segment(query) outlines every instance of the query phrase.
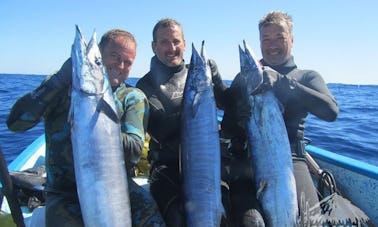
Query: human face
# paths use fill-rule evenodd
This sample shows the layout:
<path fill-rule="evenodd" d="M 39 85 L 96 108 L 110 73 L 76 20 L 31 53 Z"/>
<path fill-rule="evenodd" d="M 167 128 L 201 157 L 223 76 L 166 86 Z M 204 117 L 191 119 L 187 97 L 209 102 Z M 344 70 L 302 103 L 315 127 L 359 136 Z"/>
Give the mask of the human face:
<path fill-rule="evenodd" d="M 120 36 L 109 42 L 103 49 L 102 54 L 103 62 L 106 68 L 107 76 L 112 87 L 118 86 L 127 79 L 136 55 L 136 44 L 125 37 Z"/>
<path fill-rule="evenodd" d="M 182 29 L 176 25 L 171 26 L 159 28 L 156 33 L 156 40 L 152 42 L 152 47 L 153 51 L 161 62 L 166 65 L 170 67 L 174 67 L 179 65 L 183 62 L 183 57 L 186 45 L 185 41 L 183 37 Z"/>
<path fill-rule="evenodd" d="M 291 54 L 291 49 L 293 45 L 293 38 L 286 25 L 271 24 L 261 28 L 260 31 L 260 45 L 263 58 L 269 65 L 276 66 L 285 63 Z"/>

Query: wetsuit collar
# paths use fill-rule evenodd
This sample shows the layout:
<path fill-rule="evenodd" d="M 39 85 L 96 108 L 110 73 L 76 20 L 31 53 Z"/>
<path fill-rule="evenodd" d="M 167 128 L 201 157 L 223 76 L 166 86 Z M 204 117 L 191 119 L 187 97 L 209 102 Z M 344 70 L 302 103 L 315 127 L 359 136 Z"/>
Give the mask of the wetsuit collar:
<path fill-rule="evenodd" d="M 111 89 L 112 87 L 112 92 L 114 92 L 118 89 L 122 87 L 127 87 L 128 85 L 124 82 L 121 83 L 117 86 L 112 86 Z"/>
<path fill-rule="evenodd" d="M 185 67 L 185 64 L 184 59 L 180 65 L 173 67 L 169 67 L 164 64 L 158 59 L 156 55 L 151 59 L 151 68 L 150 66 L 151 72 L 154 68 L 158 67 L 162 69 L 166 69 L 169 74 L 173 74 L 179 72 Z"/>
<path fill-rule="evenodd" d="M 273 69 L 280 73 L 285 75 L 292 71 L 292 70 L 297 68 L 297 67 L 294 61 L 294 57 L 292 56 L 290 56 L 287 60 L 287 61 L 280 65 L 274 66 L 269 65 L 264 59 L 261 59 L 261 63 L 265 66 L 268 66 Z"/>

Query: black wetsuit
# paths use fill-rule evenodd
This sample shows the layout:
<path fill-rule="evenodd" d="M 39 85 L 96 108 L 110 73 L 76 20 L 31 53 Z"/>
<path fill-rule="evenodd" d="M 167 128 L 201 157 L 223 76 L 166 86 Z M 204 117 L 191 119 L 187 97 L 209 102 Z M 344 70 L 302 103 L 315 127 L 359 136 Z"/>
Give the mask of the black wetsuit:
<path fill-rule="evenodd" d="M 270 67 L 283 75 L 278 81 L 273 88 L 275 95 L 283 105 L 284 109 L 283 116 L 291 145 L 298 198 L 300 200 L 302 191 L 310 208 L 319 202 L 317 196 L 316 191 L 303 155 L 305 151 L 303 146 L 304 132 L 304 125 L 308 112 L 326 121 L 334 121 L 338 113 L 338 107 L 336 102 L 323 79 L 316 71 L 308 70 L 298 70 L 292 56 L 285 63 L 279 66 L 270 66 L 262 59 L 262 65 Z M 230 88 L 226 91 L 226 95 L 231 101 L 226 104 L 222 127 L 226 135 L 230 137 L 237 144 L 244 144 L 246 140 L 246 135 L 245 126 L 249 118 L 250 112 L 248 101 L 242 94 L 238 86 L 233 86 L 233 84 L 237 84 L 240 79 L 240 73 L 234 80 Z M 240 149 L 235 149 L 235 152 L 240 152 Z"/>
<path fill-rule="evenodd" d="M 176 67 L 168 67 L 161 62 L 155 55 L 151 60 L 150 71 L 137 82 L 136 87 L 140 88 L 146 95 L 150 105 L 150 116 L 147 131 L 151 137 L 148 157 L 151 164 L 150 179 L 150 190 L 158 205 L 168 226 L 185 226 L 184 215 L 181 193 L 181 174 L 179 170 L 180 121 L 183 94 L 188 68 L 184 63 Z M 218 106 L 221 106 L 222 93 L 226 88 L 225 84 L 221 83 L 214 86 L 214 91 Z"/>

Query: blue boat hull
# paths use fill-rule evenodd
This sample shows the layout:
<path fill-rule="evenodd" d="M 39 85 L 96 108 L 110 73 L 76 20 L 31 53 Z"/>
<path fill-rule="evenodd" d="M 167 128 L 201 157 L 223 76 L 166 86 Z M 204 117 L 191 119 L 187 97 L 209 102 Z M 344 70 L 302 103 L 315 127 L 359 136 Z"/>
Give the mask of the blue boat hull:
<path fill-rule="evenodd" d="M 307 145 L 306 149 L 311 156 L 315 159 L 318 164 L 322 169 L 331 171 L 335 178 L 338 187 L 350 201 L 366 213 L 366 214 L 374 225 L 378 226 L 378 167 L 358 160 L 341 155 L 309 145 Z M 20 154 L 8 167 L 9 171 L 22 170 L 44 164 L 45 139 L 43 134 Z M 23 208 L 25 222 L 30 222 L 31 212 L 26 209 L 28 208 Z M 6 202 L 3 202 L 1 209 L 6 212 L 10 212 Z M 137 183 L 146 184 L 146 179 L 136 179 Z"/>
<path fill-rule="evenodd" d="M 328 151 L 314 146 L 308 145 L 306 149 L 311 156 L 315 159 L 317 163 L 322 169 L 330 171 L 333 175 L 336 181 L 337 186 L 344 195 L 346 197 L 355 205 L 365 212 L 365 213 L 375 225 L 378 225 L 378 167 L 364 162 Z"/>

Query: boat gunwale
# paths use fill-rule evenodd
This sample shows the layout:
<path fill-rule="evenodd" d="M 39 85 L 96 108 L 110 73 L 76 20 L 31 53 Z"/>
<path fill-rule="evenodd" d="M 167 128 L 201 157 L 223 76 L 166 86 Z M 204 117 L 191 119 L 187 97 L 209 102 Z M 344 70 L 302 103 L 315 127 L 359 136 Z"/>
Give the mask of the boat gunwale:
<path fill-rule="evenodd" d="M 41 135 L 36 139 L 28 146 L 11 162 L 8 167 L 9 171 L 18 171 L 22 170 L 25 165 L 32 157 L 36 155 L 36 151 L 39 149 L 40 149 L 45 146 L 45 135 L 44 133 Z"/>
<path fill-rule="evenodd" d="M 335 153 L 310 145 L 306 145 L 306 151 L 307 151 L 315 158 L 343 168 L 357 173 L 368 177 L 373 179 L 378 180 L 378 167 L 362 161 L 342 155 Z"/>

